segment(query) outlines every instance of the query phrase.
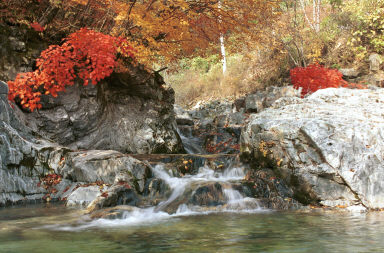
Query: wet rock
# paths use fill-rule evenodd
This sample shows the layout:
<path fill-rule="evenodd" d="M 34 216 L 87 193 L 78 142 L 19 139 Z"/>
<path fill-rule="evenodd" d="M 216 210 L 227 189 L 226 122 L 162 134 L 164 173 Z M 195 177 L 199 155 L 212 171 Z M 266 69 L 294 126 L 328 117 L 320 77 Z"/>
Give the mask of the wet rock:
<path fill-rule="evenodd" d="M 124 206 L 117 206 L 103 209 L 92 211 L 94 212 L 88 213 L 90 214 L 90 218 L 94 219 L 98 219 L 102 218 L 107 219 L 122 219 L 125 213 L 128 212 L 132 212 L 137 211 L 137 212 L 141 211 L 141 209 L 133 206 L 122 205 Z"/>
<path fill-rule="evenodd" d="M 121 205 L 126 205 L 135 206 L 139 204 L 139 200 L 136 193 L 127 182 L 119 182 L 110 188 L 106 190 L 95 198 L 93 200 L 87 207 L 87 213 L 91 213 L 97 210 L 107 207 L 111 207 Z"/>
<path fill-rule="evenodd" d="M 248 197 L 255 198 L 259 201 L 260 207 L 277 210 L 299 209 L 303 206 L 298 201 L 294 199 L 294 193 L 292 189 L 286 184 L 285 180 L 278 177 L 272 170 L 268 169 L 260 169 L 256 170 L 249 170 L 245 178 L 245 181 L 240 184 L 233 186 L 233 188 L 241 192 Z"/>
<path fill-rule="evenodd" d="M 101 189 L 97 186 L 90 186 L 86 187 L 79 187 L 68 196 L 66 204 L 68 206 L 82 206 L 84 207 L 88 205 L 99 196 L 102 194 Z"/>
<path fill-rule="evenodd" d="M 219 183 L 212 183 L 212 184 L 201 186 L 194 191 L 189 202 L 191 204 L 201 206 L 215 206 L 222 205 L 226 203 L 226 199 L 223 193 L 223 188 L 221 184 Z"/>
<path fill-rule="evenodd" d="M 241 127 L 227 127 L 223 128 L 218 128 L 204 134 L 204 141 L 205 139 L 204 146 L 205 150 L 209 153 L 218 154 L 218 153 L 225 154 L 234 154 L 239 153 L 239 145 L 238 145 L 240 137 L 241 131 Z"/>
<path fill-rule="evenodd" d="M 272 108 L 251 116 L 249 124 L 243 129 L 241 140 L 241 149 L 244 155 L 249 154 L 251 160 L 255 161 L 258 166 L 273 168 L 278 174 L 294 191 L 294 198 L 305 204 L 321 204 L 329 206 L 350 206 L 361 204 L 372 209 L 384 207 L 384 165 L 382 159 L 384 141 L 381 136 L 384 129 L 383 111 L 382 106 L 384 93 L 382 89 L 372 90 L 322 89 L 297 103 L 292 100 L 293 103 L 286 103 L 286 99 L 277 100 Z"/>
<path fill-rule="evenodd" d="M 143 194 L 144 198 L 143 198 L 150 206 L 154 206 L 158 205 L 161 201 L 165 201 L 170 195 L 171 193 L 171 189 L 167 183 L 163 180 L 159 178 L 153 178 L 150 180 L 148 180 L 145 192 Z"/>

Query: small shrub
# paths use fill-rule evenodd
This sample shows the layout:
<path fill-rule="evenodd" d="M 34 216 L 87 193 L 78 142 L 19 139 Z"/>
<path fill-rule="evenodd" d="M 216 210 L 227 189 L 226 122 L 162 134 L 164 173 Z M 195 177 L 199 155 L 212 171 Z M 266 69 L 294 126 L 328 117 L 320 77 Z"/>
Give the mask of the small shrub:
<path fill-rule="evenodd" d="M 356 88 L 361 89 L 365 88 L 363 85 L 350 83 L 342 79 L 342 73 L 335 69 L 326 68 L 318 64 L 312 64 L 305 67 L 296 67 L 290 71 L 291 80 L 293 85 L 296 89 L 302 88 L 301 95 L 304 96 L 307 94 L 312 93 L 320 89 L 345 87 L 348 88 Z"/>

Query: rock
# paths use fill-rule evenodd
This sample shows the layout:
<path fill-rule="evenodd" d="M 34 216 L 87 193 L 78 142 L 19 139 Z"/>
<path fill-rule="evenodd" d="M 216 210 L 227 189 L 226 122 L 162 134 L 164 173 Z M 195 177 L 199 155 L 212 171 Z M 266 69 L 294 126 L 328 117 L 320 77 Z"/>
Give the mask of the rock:
<path fill-rule="evenodd" d="M 256 170 L 252 170 L 248 171 L 244 181 L 241 185 L 234 186 L 232 187 L 245 195 L 245 196 L 258 199 L 261 207 L 269 209 L 281 210 L 296 209 L 302 208 L 302 205 L 294 199 L 294 193 L 290 187 L 286 184 L 285 180 L 278 177 L 272 170 L 268 169 L 260 169 Z"/>
<path fill-rule="evenodd" d="M 352 206 L 361 204 L 370 209 L 384 208 L 384 165 L 383 161 L 384 145 L 384 106 L 384 90 L 355 90 L 339 88 L 341 89 L 322 89 L 297 103 L 298 99 L 294 99 L 289 103 L 283 102 L 286 98 L 276 101 L 272 108 L 251 116 L 247 125 L 243 130 L 241 138 L 241 148 L 243 155 L 247 155 L 260 167 L 266 167 L 273 168 L 287 183 L 294 190 L 294 198 L 304 204 L 317 203 L 329 206 Z"/>
<path fill-rule="evenodd" d="M 243 110 L 245 107 L 245 98 L 239 98 L 235 100 L 234 105 L 236 109 L 236 111 L 240 112 L 242 108 Z"/>
<path fill-rule="evenodd" d="M 195 190 L 189 201 L 190 204 L 201 206 L 215 206 L 222 205 L 226 203 L 226 199 L 224 194 L 223 193 L 223 189 L 221 184 L 216 182 L 217 183 L 213 183 L 203 186 L 201 186 Z"/>
<path fill-rule="evenodd" d="M 66 204 L 68 206 L 84 206 L 84 207 L 88 205 L 93 201 L 99 196 L 102 194 L 101 189 L 97 186 L 89 186 L 87 187 L 79 187 L 68 196 Z"/>
<path fill-rule="evenodd" d="M 240 137 L 241 131 L 241 127 L 237 126 L 232 127 L 227 127 L 214 129 L 210 131 L 206 131 L 204 135 L 204 148 L 208 153 L 219 154 L 217 153 L 226 154 L 234 154 L 239 153 L 239 145 L 238 145 Z"/>
<path fill-rule="evenodd" d="M 80 182 L 91 183 L 100 181 L 106 184 L 112 184 L 118 181 L 125 181 L 134 187 L 136 191 L 143 192 L 147 178 L 151 177 L 151 171 L 148 165 L 131 157 L 112 150 L 88 150 L 90 151 L 69 152 L 66 157 L 64 165 L 56 171 L 57 173 L 63 175 L 64 178 L 69 178 L 76 182 Z"/>
<path fill-rule="evenodd" d="M 179 126 L 193 126 L 194 124 L 194 122 L 192 118 L 189 114 L 189 113 L 184 110 L 184 109 L 177 105 L 174 105 L 174 110 L 175 114 L 176 122 Z"/>
<path fill-rule="evenodd" d="M 120 219 L 124 218 L 124 214 L 127 212 L 138 212 L 142 211 L 141 209 L 133 206 L 128 206 L 124 205 L 122 206 L 117 206 L 94 211 L 89 213 L 91 219 L 101 219 L 99 218 L 108 219 Z"/>
<path fill-rule="evenodd" d="M 39 187 L 40 179 L 46 174 L 50 173 L 51 169 L 49 166 L 52 156 L 56 156 L 60 160 L 69 149 L 42 139 L 36 139 L 32 134 L 31 130 L 26 127 L 20 122 L 20 118 L 10 106 L 6 94 L 0 95 L 0 206 L 21 203 L 29 203 L 37 201 L 41 201 L 46 194 L 51 194 L 46 189 Z M 1 81 L 0 86 L 3 91 L 7 91 L 6 86 Z M 52 198 L 61 198 L 53 194 Z M 60 187 L 65 185 L 63 182 Z"/>
<path fill-rule="evenodd" d="M 382 62 L 382 60 L 381 56 L 375 53 L 374 53 L 369 56 L 370 67 L 370 71 L 371 73 L 375 73 L 379 71 L 380 70 L 380 66 Z"/>
<path fill-rule="evenodd" d="M 248 95 L 245 99 L 245 111 L 249 113 L 256 113 L 260 112 L 266 108 L 268 108 L 273 105 L 274 102 L 280 98 L 285 97 L 301 97 L 301 91 L 293 88 L 293 86 L 276 87 L 272 86 L 266 89 L 265 91 L 261 91 L 255 94 Z"/>
<path fill-rule="evenodd" d="M 0 82 L 0 95 L 8 95 L 9 90 L 8 86 L 5 82 L 1 81 Z"/>
<path fill-rule="evenodd" d="M 1 57 L 0 62 L 0 79 L 5 81 L 14 80 L 17 74 L 21 72 L 23 73 L 32 71 L 36 59 L 40 54 L 40 52 L 48 47 L 48 43 L 45 42 L 43 38 L 41 38 L 37 32 L 33 32 L 25 25 L 10 26 L 2 22 L 0 25 L 0 53 Z"/>
<path fill-rule="evenodd" d="M 155 76 L 145 71 L 141 71 L 133 66 L 131 72 L 115 74 L 94 86 L 75 85 L 67 88 L 66 92 L 61 92 L 56 99 L 49 96 L 43 96 L 42 102 L 43 108 L 32 113 L 27 113 L 25 124 L 37 132 L 62 145 L 66 145 L 73 149 L 101 149 L 106 150 L 111 149 L 126 153 L 178 153 L 184 151 L 176 129 L 175 115 L 173 110 L 174 96 L 173 90 L 156 81 Z"/>
<path fill-rule="evenodd" d="M 228 125 L 232 125 L 230 126 L 237 125 L 241 125 L 243 124 L 245 120 L 245 116 L 244 113 L 240 112 L 234 112 L 236 113 L 231 113 L 227 115 L 227 121 Z"/>
<path fill-rule="evenodd" d="M 176 121 L 177 125 L 182 126 L 193 126 L 194 124 L 192 117 L 189 114 L 189 113 L 179 106 L 175 104 L 174 109 L 176 116 Z"/>
<path fill-rule="evenodd" d="M 245 97 L 245 108 L 246 112 L 251 113 L 256 113 L 262 111 L 263 109 L 264 94 L 259 93 L 257 94 L 251 94 Z"/>
<path fill-rule="evenodd" d="M 26 52 L 26 44 L 23 42 L 14 37 L 9 37 L 9 38 L 11 49 L 17 52 Z"/>
<path fill-rule="evenodd" d="M 353 68 L 345 68 L 343 69 L 339 69 L 339 70 L 343 75 L 343 77 L 350 79 L 357 78 L 360 74 L 361 73 L 357 70 Z"/>
<path fill-rule="evenodd" d="M 363 77 L 362 78 L 371 85 L 375 87 L 384 87 L 384 71 L 379 70 L 375 72 Z"/>
<path fill-rule="evenodd" d="M 139 200 L 135 192 L 128 183 L 124 182 L 119 182 L 108 189 L 101 194 L 96 197 L 98 198 L 93 198 L 93 200 L 87 207 L 87 213 L 91 213 L 97 210 L 107 207 L 112 207 L 120 205 L 126 205 L 135 206 L 139 204 Z"/>

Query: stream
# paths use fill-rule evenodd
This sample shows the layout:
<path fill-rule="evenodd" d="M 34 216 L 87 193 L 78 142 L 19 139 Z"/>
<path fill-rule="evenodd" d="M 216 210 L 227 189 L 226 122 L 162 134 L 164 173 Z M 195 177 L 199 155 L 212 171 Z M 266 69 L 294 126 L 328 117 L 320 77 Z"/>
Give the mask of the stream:
<path fill-rule="evenodd" d="M 241 187 L 247 168 L 238 160 L 236 155 L 219 156 L 195 156 L 194 159 L 206 160 L 195 169 L 190 168 L 191 173 L 179 174 L 169 168 L 165 162 L 152 162 L 152 172 L 156 179 L 165 183 L 163 197 L 154 205 L 145 205 L 138 207 L 119 207 L 100 217 L 96 218 L 85 215 L 83 211 L 75 208 L 68 208 L 60 204 L 47 204 L 20 206 L 0 209 L 0 252 L 14 253 L 21 252 L 35 253 L 42 252 L 111 252 L 286 252 L 382 252 L 384 248 L 384 213 L 355 213 L 349 212 L 339 213 L 292 211 L 273 211 L 260 205 L 257 199 L 247 196 Z M 188 151 L 198 150 L 198 144 L 187 143 Z M 222 164 L 213 166 L 208 160 L 224 160 Z M 162 154 L 162 160 L 173 157 Z"/>
<path fill-rule="evenodd" d="M 91 226 L 78 229 L 79 224 L 88 222 L 81 219 L 79 210 L 67 209 L 59 205 L 40 205 L 38 206 L 15 207 L 0 210 L 0 252 L 28 252 L 32 253 L 59 252 L 91 252 L 95 253 L 102 252 L 381 252 L 384 248 L 384 215 L 380 213 L 358 214 L 332 214 L 285 212 L 229 213 L 218 213 L 165 216 L 152 219 L 142 212 L 142 219 L 146 222 L 130 222 L 128 217 L 125 222 L 110 221 L 109 223 L 102 221 L 96 222 Z"/>

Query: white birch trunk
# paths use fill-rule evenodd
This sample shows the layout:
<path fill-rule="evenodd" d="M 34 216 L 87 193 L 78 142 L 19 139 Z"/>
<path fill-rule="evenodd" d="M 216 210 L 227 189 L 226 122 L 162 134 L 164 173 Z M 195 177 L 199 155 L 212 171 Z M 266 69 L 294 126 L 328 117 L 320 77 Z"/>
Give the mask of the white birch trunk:
<path fill-rule="evenodd" d="M 222 64 L 223 74 L 227 73 L 226 72 L 227 67 L 226 56 L 225 45 L 224 38 L 224 37 L 221 33 L 220 40 L 221 48 Z"/>
<path fill-rule="evenodd" d="M 225 44 L 224 36 L 221 32 L 220 37 L 220 42 L 221 52 L 222 62 L 222 66 L 223 74 L 225 74 L 227 69 L 226 55 Z M 221 9 L 221 0 L 220 0 L 218 4 L 219 9 Z M 221 24 L 221 17 L 219 17 L 219 21 Z"/>
<path fill-rule="evenodd" d="M 321 0 L 312 0 L 313 6 L 312 21 L 309 19 L 306 13 L 306 7 L 305 0 L 300 0 L 300 4 L 302 8 L 303 14 L 308 23 L 311 28 L 317 32 L 320 32 L 320 22 L 321 4 Z"/>

